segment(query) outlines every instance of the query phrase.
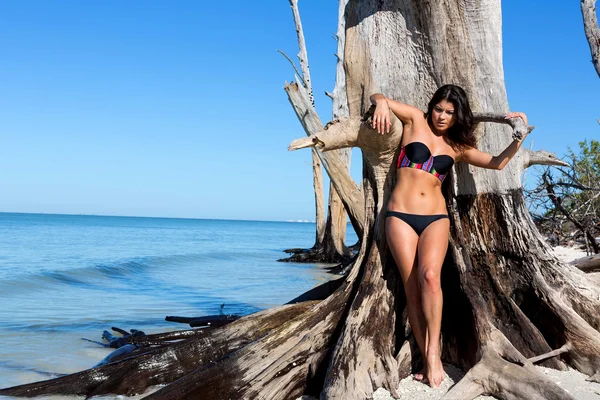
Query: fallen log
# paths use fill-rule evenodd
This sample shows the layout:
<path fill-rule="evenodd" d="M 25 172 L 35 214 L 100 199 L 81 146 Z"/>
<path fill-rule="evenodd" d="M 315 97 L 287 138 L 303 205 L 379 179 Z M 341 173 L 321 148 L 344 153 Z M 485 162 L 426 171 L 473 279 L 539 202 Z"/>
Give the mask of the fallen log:
<path fill-rule="evenodd" d="M 600 272 L 600 254 L 596 254 L 594 255 L 588 256 L 574 260 L 569 264 L 573 265 L 582 271 L 587 273 L 596 272 Z"/>
<path fill-rule="evenodd" d="M 194 317 L 190 317 L 168 316 L 164 320 L 171 322 L 184 323 L 188 324 L 192 327 L 217 327 L 226 325 L 240 318 L 238 315 L 208 315 L 210 316 Z"/>

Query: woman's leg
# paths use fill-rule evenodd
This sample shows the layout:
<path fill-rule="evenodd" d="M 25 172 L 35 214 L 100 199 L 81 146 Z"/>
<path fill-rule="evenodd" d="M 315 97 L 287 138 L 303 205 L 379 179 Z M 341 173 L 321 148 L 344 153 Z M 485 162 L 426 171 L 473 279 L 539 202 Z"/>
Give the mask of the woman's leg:
<path fill-rule="evenodd" d="M 441 269 L 447 251 L 449 230 L 449 219 L 444 218 L 431 223 L 422 233 L 419 239 L 417 257 L 418 261 L 419 279 L 421 286 L 423 312 L 426 323 L 426 328 L 428 340 L 427 349 L 427 378 L 432 387 L 437 387 L 443 380 L 445 376 L 440 356 L 440 336 L 443 300 L 441 286 Z"/>
<path fill-rule="evenodd" d="M 416 255 L 419 237 L 411 226 L 402 220 L 396 217 L 386 217 L 386 235 L 388 245 L 400 272 L 407 300 L 408 315 L 412 331 L 423 358 L 423 369 L 419 374 L 415 375 L 416 379 L 421 380 L 426 374 L 426 338 L 425 321 L 421 299 L 421 292 L 419 280 Z"/>

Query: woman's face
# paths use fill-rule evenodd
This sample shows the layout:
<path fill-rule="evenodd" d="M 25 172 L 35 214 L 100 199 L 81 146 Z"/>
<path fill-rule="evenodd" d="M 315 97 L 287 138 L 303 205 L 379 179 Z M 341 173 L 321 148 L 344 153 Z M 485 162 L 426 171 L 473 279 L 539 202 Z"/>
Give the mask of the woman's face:
<path fill-rule="evenodd" d="M 439 133 L 443 133 L 453 126 L 456 121 L 455 108 L 453 103 L 443 99 L 433 107 L 432 114 L 432 123 L 435 128 Z"/>

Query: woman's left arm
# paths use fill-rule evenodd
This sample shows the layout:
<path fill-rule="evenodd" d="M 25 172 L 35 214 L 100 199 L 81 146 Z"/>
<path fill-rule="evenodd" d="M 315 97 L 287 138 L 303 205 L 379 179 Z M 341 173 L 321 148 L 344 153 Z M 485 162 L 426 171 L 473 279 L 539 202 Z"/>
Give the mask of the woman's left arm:
<path fill-rule="evenodd" d="M 481 151 L 475 148 L 470 148 L 464 151 L 461 160 L 475 166 L 484 168 L 502 170 L 510 160 L 517 152 L 526 136 L 525 134 L 519 139 L 515 139 L 499 156 L 493 156 L 487 153 Z M 527 117 L 523 112 L 511 112 L 506 115 L 507 119 L 519 117 L 523 120 L 526 125 L 528 124 Z"/>

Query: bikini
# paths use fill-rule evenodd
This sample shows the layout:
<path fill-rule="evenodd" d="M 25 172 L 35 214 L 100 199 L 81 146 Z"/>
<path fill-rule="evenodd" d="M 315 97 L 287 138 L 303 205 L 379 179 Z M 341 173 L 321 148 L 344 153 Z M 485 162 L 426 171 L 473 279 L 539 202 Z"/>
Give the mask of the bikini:
<path fill-rule="evenodd" d="M 412 142 L 402 147 L 398 159 L 397 168 L 411 168 L 420 169 L 429 173 L 435 176 L 442 182 L 450 171 L 454 163 L 454 159 L 448 155 L 444 155 L 432 156 L 428 147 L 423 142 Z M 449 218 L 447 214 L 424 215 L 411 214 L 394 211 L 386 211 L 386 217 L 396 217 L 410 225 L 419 237 L 428 225 L 440 219 Z"/>

